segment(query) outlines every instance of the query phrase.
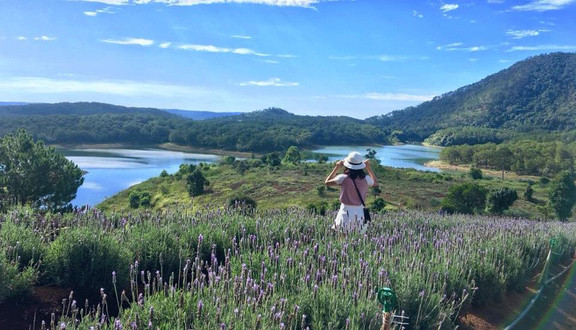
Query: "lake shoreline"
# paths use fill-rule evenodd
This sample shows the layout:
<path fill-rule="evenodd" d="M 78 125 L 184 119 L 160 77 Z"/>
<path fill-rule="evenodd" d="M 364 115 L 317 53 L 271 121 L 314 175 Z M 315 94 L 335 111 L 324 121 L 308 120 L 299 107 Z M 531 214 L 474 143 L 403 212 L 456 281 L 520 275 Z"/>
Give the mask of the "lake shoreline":
<path fill-rule="evenodd" d="M 444 171 L 451 171 L 456 172 L 467 173 L 470 169 L 470 165 L 451 165 L 445 162 L 438 160 L 433 160 L 425 163 L 424 162 L 424 166 L 434 168 L 438 168 Z M 505 171 L 504 174 L 504 178 L 508 179 L 512 178 L 516 180 L 522 179 L 527 180 L 531 180 L 535 182 L 539 180 L 539 177 L 535 176 L 525 175 L 519 175 L 513 172 Z M 497 170 L 481 169 L 482 173 L 487 176 L 498 178 L 502 178 L 502 172 Z"/>
<path fill-rule="evenodd" d="M 220 149 L 216 149 L 197 147 L 179 145 L 171 143 L 155 144 L 148 145 L 136 144 L 114 143 L 105 143 L 91 144 L 84 143 L 80 144 L 52 144 L 51 146 L 57 149 L 155 149 L 172 151 L 176 151 L 193 154 L 197 153 L 202 154 L 210 154 L 220 156 L 231 156 L 245 158 L 253 157 L 251 155 L 259 156 L 260 154 L 256 153 L 235 151 L 231 151 Z"/>

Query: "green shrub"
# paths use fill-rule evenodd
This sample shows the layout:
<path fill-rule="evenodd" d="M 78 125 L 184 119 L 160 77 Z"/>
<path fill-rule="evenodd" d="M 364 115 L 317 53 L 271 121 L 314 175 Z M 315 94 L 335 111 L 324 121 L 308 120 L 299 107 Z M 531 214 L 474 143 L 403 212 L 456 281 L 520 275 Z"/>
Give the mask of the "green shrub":
<path fill-rule="evenodd" d="M 483 178 L 483 174 L 481 170 L 477 168 L 470 168 L 469 172 L 468 173 L 471 178 L 475 180 L 478 180 Z"/>
<path fill-rule="evenodd" d="M 490 191 L 487 196 L 486 201 L 486 211 L 489 213 L 498 214 L 502 214 L 506 210 L 517 200 L 518 196 L 516 190 L 504 187 L 504 188 Z"/>
<path fill-rule="evenodd" d="M 17 263 L 12 263 L 6 258 L 4 254 L 0 254 L 0 304 L 5 301 L 22 301 L 30 295 L 32 287 L 37 280 L 38 272 L 35 267 L 27 267 L 20 272 Z"/>
<path fill-rule="evenodd" d="M 1 224 L 0 233 L 0 249 L 4 249 L 6 252 L 6 257 L 12 260 L 18 260 L 19 269 L 23 269 L 25 266 L 29 266 L 38 262 L 45 251 L 46 246 L 42 242 L 41 238 L 34 233 L 33 229 L 27 227 L 23 225 L 18 225 L 10 220 L 8 220 Z"/>
<path fill-rule="evenodd" d="M 485 206 L 487 192 L 485 188 L 473 183 L 464 183 L 452 186 L 443 200 L 441 204 L 444 211 L 451 213 L 472 214 L 481 212 Z"/>
<path fill-rule="evenodd" d="M 63 232 L 51 245 L 46 252 L 45 265 L 48 278 L 57 285 L 71 288 L 82 296 L 97 293 L 100 288 L 112 288 L 112 272 L 116 272 L 117 287 L 124 287 L 127 283 L 129 265 L 131 261 L 131 256 L 127 247 L 116 238 L 111 235 L 93 231 L 88 228 L 73 228 Z"/>
<path fill-rule="evenodd" d="M 131 228 L 130 233 L 131 238 L 127 243 L 134 257 L 139 263 L 139 267 L 141 270 L 154 272 L 158 270 L 165 276 L 169 275 L 173 272 L 177 274 L 180 266 L 180 246 L 176 235 L 165 227 L 159 227 L 148 225 L 142 225 Z"/>
<path fill-rule="evenodd" d="M 244 212 L 250 213 L 256 210 L 257 206 L 257 202 L 253 199 L 249 197 L 245 196 L 237 196 L 230 198 L 228 201 L 228 207 L 232 209 L 241 210 Z"/>

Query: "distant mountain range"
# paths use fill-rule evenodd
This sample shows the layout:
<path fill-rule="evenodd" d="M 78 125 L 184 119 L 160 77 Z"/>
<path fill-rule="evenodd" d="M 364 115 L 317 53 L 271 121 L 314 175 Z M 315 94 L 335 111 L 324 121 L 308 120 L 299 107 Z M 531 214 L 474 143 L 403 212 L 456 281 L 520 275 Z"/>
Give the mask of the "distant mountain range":
<path fill-rule="evenodd" d="M 171 109 L 164 109 L 133 107 L 127 107 L 95 102 L 83 102 L 41 103 L 11 102 L 0 102 L 0 115 L 22 116 L 31 115 L 40 115 L 44 116 L 51 115 L 86 115 L 112 113 L 113 114 L 145 113 L 162 115 L 166 112 L 178 116 L 195 120 L 202 120 L 242 114 L 239 112 L 220 112 L 198 111 Z"/>

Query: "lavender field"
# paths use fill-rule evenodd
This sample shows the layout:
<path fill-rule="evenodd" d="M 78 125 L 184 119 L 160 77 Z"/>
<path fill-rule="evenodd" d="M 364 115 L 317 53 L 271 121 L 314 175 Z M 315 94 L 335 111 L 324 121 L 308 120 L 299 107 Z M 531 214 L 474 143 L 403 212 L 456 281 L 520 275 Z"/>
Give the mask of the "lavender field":
<path fill-rule="evenodd" d="M 365 230 L 351 233 L 334 232 L 331 228 L 333 216 L 316 216 L 301 210 L 276 211 L 248 214 L 242 212 L 207 208 L 204 212 L 190 213 L 181 208 L 159 213 L 112 215 L 95 210 L 63 216 L 41 216 L 25 209 L 10 212 L 1 218 L 0 242 L 6 256 L 1 271 L 13 274 L 22 288 L 18 294 L 26 297 L 26 285 L 54 285 L 75 290 L 65 301 L 62 308 L 53 319 L 37 320 L 37 327 L 68 329 L 325 329 L 379 329 L 383 310 L 376 297 L 377 288 L 392 287 L 398 295 L 399 312 L 409 317 L 409 329 L 454 328 L 460 316 L 473 308 L 497 301 L 509 292 L 523 289 L 528 280 L 541 269 L 553 238 L 556 263 L 566 262 L 573 256 L 576 246 L 576 223 L 540 222 L 509 218 L 406 212 L 379 214 Z M 33 273 L 27 277 L 17 277 L 11 267 L 17 267 L 17 274 Z"/>

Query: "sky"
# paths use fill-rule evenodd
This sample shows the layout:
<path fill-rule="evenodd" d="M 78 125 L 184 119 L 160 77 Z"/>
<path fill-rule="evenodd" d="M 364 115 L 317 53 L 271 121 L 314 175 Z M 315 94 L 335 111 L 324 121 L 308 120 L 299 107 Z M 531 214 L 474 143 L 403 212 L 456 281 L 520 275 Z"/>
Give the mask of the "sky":
<path fill-rule="evenodd" d="M 434 97 L 480 80 L 531 56 L 547 53 L 576 51 L 576 0 L 472 0 L 468 1 L 364 0 L 0 0 L 0 102 L 100 102 L 128 106 L 224 112 L 246 112 L 278 107 L 299 115 L 346 116 L 362 119 L 419 104 Z"/>

